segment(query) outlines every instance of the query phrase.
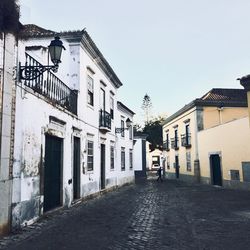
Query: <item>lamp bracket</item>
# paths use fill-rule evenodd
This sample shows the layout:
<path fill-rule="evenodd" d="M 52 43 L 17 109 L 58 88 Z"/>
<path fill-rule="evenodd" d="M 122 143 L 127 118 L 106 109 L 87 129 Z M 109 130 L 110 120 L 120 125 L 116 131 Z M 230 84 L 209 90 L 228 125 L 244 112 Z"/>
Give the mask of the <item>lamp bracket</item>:
<path fill-rule="evenodd" d="M 124 131 L 130 129 L 128 128 L 115 128 L 115 133 L 123 133 Z"/>
<path fill-rule="evenodd" d="M 41 65 L 37 66 L 21 66 L 20 64 L 19 69 L 19 79 L 22 80 L 33 80 L 37 78 L 41 75 L 46 71 L 53 70 L 51 71 L 56 72 L 58 69 L 58 65 L 49 65 L 45 66 Z"/>

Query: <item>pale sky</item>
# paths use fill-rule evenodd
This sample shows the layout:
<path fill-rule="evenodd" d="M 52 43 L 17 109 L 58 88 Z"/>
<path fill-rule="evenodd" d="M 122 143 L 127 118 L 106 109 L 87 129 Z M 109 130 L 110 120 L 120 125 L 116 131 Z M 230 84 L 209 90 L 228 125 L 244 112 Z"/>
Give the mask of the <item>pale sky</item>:
<path fill-rule="evenodd" d="M 32 23 L 47 29 L 58 31 L 86 29 L 114 70 L 123 84 L 119 91 L 119 100 L 121 101 L 136 113 L 135 121 L 142 121 L 142 111 L 141 107 L 143 98 L 146 92 L 151 97 L 154 115 L 163 114 L 170 115 L 194 99 L 200 97 L 212 88 L 242 88 L 236 79 L 250 73 L 250 34 L 249 30 L 250 24 L 250 0 L 244 0 L 125 0 L 52 0 L 19 0 L 21 7 L 21 23 Z"/>

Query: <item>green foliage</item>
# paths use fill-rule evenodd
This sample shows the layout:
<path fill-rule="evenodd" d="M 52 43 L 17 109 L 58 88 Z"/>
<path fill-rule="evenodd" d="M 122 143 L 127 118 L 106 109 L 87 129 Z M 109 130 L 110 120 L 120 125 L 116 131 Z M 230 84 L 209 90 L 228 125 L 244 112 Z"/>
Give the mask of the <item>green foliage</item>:
<path fill-rule="evenodd" d="M 138 124 L 134 124 L 133 128 L 134 134 L 135 135 L 146 134 L 147 136 L 147 140 L 150 144 L 150 150 L 153 151 L 154 149 L 158 149 L 162 150 L 163 143 L 162 134 L 162 128 L 161 124 L 164 120 L 164 118 L 160 117 L 147 121 L 149 122 L 145 123 L 144 127 Z"/>
<path fill-rule="evenodd" d="M 19 29 L 19 8 L 15 0 L 0 0 L 0 32 L 3 32 L 17 34 Z"/>
<path fill-rule="evenodd" d="M 143 129 L 141 125 L 137 124 L 134 124 L 133 126 L 133 130 L 135 135 L 138 135 L 143 133 Z"/>

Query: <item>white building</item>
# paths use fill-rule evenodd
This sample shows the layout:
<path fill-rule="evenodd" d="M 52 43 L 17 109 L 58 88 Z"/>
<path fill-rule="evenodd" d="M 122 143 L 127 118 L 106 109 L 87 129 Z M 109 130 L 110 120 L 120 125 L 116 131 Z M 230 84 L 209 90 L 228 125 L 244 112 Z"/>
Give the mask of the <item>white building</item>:
<path fill-rule="evenodd" d="M 23 34 L 24 40 L 19 45 L 19 60 L 22 65 L 31 65 L 48 64 L 48 46 L 55 36 L 59 35 L 66 50 L 62 52 L 62 62 L 56 75 L 51 72 L 46 72 L 34 80 L 21 79 L 17 84 L 16 101 L 16 121 L 13 175 L 12 220 L 12 227 L 18 227 L 31 223 L 45 212 L 61 206 L 69 206 L 77 200 L 123 184 L 134 182 L 133 159 L 133 140 L 132 131 L 124 131 L 125 137 L 120 133 L 116 133 L 116 128 L 121 128 L 128 117 L 132 122 L 134 113 L 123 104 L 117 101 L 117 91 L 122 84 L 89 35 L 85 30 L 80 31 L 57 33 L 32 25 L 26 25 Z M 24 72 L 20 72 L 24 79 Z"/>
<path fill-rule="evenodd" d="M 147 144 L 146 139 L 148 135 L 146 134 L 138 134 L 134 136 L 134 153 L 135 157 L 134 158 L 134 162 L 135 168 L 134 166 L 135 174 L 135 178 L 146 178 L 147 176 L 147 172 L 146 174 L 148 162 L 147 160 L 146 147 Z"/>

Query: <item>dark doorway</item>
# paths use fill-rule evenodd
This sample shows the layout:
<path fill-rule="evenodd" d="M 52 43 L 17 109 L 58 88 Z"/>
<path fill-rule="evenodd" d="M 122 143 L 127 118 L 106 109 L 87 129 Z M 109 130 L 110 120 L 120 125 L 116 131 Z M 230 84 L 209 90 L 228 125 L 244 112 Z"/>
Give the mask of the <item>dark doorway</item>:
<path fill-rule="evenodd" d="M 80 197 L 80 138 L 76 137 L 74 137 L 74 141 L 73 158 L 74 156 L 73 161 L 73 195 L 74 199 L 79 199 Z"/>
<path fill-rule="evenodd" d="M 210 159 L 211 173 L 212 180 L 211 181 L 213 185 L 223 186 L 222 185 L 222 175 L 221 171 L 220 156 L 217 154 L 213 154 L 215 155 L 210 155 Z"/>
<path fill-rule="evenodd" d="M 105 145 L 103 144 L 101 144 L 101 189 L 105 189 Z"/>
<path fill-rule="evenodd" d="M 178 180 L 179 176 L 179 158 L 177 154 L 175 157 L 175 171 L 176 177 Z"/>
<path fill-rule="evenodd" d="M 45 140 L 45 155 L 44 178 L 44 210 L 45 212 L 54 208 L 60 206 L 61 202 L 61 194 L 60 196 L 61 188 L 61 176 L 62 156 L 63 140 L 60 138 L 48 135 L 46 135 Z"/>

